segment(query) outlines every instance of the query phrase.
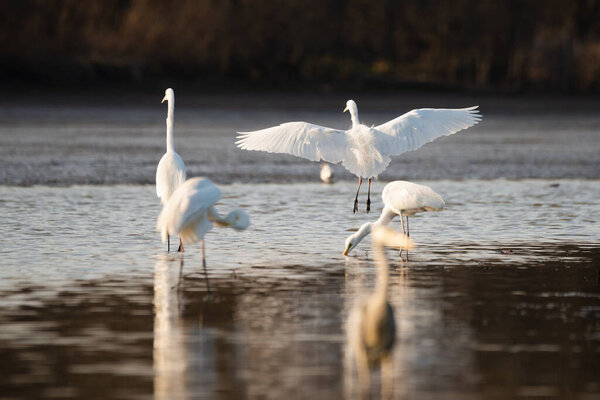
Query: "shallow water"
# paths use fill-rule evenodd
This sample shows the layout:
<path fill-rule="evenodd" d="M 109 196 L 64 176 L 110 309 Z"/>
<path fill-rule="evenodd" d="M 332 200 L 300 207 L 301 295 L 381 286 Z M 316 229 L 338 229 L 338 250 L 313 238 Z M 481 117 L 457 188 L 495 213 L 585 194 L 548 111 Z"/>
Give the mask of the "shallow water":
<path fill-rule="evenodd" d="M 251 215 L 251 228 L 244 232 L 216 228 L 206 236 L 208 269 L 203 270 L 200 245 L 189 245 L 184 255 L 167 252 L 153 228 L 160 208 L 152 186 L 156 165 L 164 150 L 165 105 L 158 104 L 163 93 L 11 94 L 0 99 L 0 398 L 234 399 L 253 398 L 327 399 L 359 397 L 355 371 L 347 352 L 345 320 L 355 302 L 374 288 L 375 276 L 368 237 L 349 257 L 342 257 L 344 239 L 366 221 L 376 219 L 381 208 L 380 194 L 386 180 L 408 179 L 427 184 L 446 198 L 446 210 L 411 218 L 411 236 L 418 246 L 403 263 L 395 251 L 387 251 L 392 264 L 390 299 L 399 329 L 393 360 L 394 399 L 545 398 L 600 399 L 600 293 L 598 277 L 600 261 L 600 118 L 598 101 L 567 98 L 549 100 L 424 94 L 399 96 L 363 95 L 357 98 L 361 119 L 370 126 L 417 107 L 462 107 L 479 103 L 484 119 L 478 126 L 394 159 L 373 187 L 373 213 L 366 216 L 364 188 L 358 214 L 351 213 L 355 182 L 340 166 L 333 166 L 338 182 L 333 185 L 315 183 L 320 165 L 290 156 L 240 151 L 233 144 L 235 131 L 257 129 L 294 119 L 341 128 L 349 126 L 349 116 L 341 112 L 348 96 L 280 94 L 190 95 L 176 88 L 175 141 L 191 176 L 206 175 L 220 184 L 224 197 L 218 207 L 223 212 L 239 205 Z M 379 398 L 380 374 L 374 370 L 371 394 Z"/>
<path fill-rule="evenodd" d="M 183 256 L 166 252 L 153 228 L 159 207 L 152 185 L 0 187 L 0 305 L 0 397 L 5 398 L 289 398 L 357 398 L 356 374 L 347 356 L 344 322 L 355 301 L 373 288 L 375 276 L 368 238 L 348 257 L 342 256 L 344 238 L 363 223 L 377 218 L 383 181 L 374 182 L 372 213 L 366 216 L 362 195 L 359 214 L 351 214 L 354 182 L 271 184 L 239 183 L 221 186 L 224 197 L 218 208 L 223 212 L 240 205 L 251 215 L 251 228 L 244 232 L 216 228 L 206 236 L 207 270 L 202 269 L 200 245 L 189 245 Z M 422 181 L 444 196 L 448 208 L 438 213 L 428 213 L 411 219 L 411 235 L 418 245 L 404 264 L 393 250 L 387 253 L 393 265 L 390 294 L 400 332 L 393 356 L 394 398 L 456 399 L 555 398 L 591 399 L 600 397 L 600 293 L 598 283 L 600 220 L 600 180 L 511 180 Z M 372 395 L 379 396 L 379 373 L 373 373 Z"/>
<path fill-rule="evenodd" d="M 403 96 L 363 95 L 356 97 L 362 122 L 368 125 L 383 123 L 414 108 L 425 107 L 464 107 L 479 104 L 483 119 L 480 124 L 450 137 L 441 138 L 413 152 L 394 157 L 388 169 L 379 177 L 383 180 L 533 178 L 555 179 L 564 178 L 600 179 L 600 102 L 573 98 L 547 99 L 525 99 L 472 95 L 408 94 Z M 45 184 L 52 185 L 88 184 L 153 184 L 156 166 L 165 149 L 165 128 L 166 106 L 159 103 L 163 93 L 118 93 L 33 96 L 11 94 L 0 97 L 0 184 L 21 185 Z M 234 146 L 235 132 L 256 130 L 290 121 L 303 120 L 334 128 L 347 129 L 350 123 L 349 114 L 341 112 L 349 95 L 248 94 L 232 95 L 189 95 L 187 90 L 176 89 L 175 128 L 175 146 L 185 161 L 190 176 L 205 175 L 220 183 L 243 182 L 311 182 L 318 174 L 320 165 L 293 156 L 243 151 Z M 337 164 L 333 169 L 337 177 L 350 180 L 355 178 Z"/>

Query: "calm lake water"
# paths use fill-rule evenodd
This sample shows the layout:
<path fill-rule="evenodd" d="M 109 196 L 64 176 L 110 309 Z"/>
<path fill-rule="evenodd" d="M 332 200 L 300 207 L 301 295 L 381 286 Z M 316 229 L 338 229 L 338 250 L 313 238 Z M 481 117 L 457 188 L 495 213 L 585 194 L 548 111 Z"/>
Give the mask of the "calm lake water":
<path fill-rule="evenodd" d="M 218 97 L 214 102 L 184 97 L 176 106 L 176 141 L 192 176 L 204 174 L 219 182 L 224 197 L 217 207 L 223 212 L 241 206 L 251 215 L 251 227 L 244 232 L 215 228 L 206 237 L 207 268 L 203 270 L 200 245 L 188 245 L 184 254 L 167 253 L 154 228 L 160 206 L 151 183 L 164 143 L 164 107 L 142 102 L 134 106 L 67 100 L 58 105 L 23 101 L 0 111 L 0 341 L 0 398 L 231 399 L 313 399 L 359 398 L 356 373 L 347 351 L 345 322 L 352 305 L 375 287 L 375 271 L 368 237 L 349 257 L 342 256 L 345 238 L 363 223 L 379 216 L 382 186 L 390 179 L 410 179 L 430 186 L 446 199 L 446 210 L 411 218 L 411 235 L 418 246 L 404 263 L 394 250 L 387 253 L 392 266 L 390 297 L 399 331 L 393 357 L 394 399 L 600 398 L 600 244 L 599 117 L 592 113 L 551 112 L 535 102 L 513 109 L 503 102 L 479 126 L 399 158 L 373 187 L 372 214 L 364 214 L 365 195 L 361 196 L 360 213 L 351 214 L 355 182 L 337 167 L 338 183 L 327 185 L 317 182 L 319 165 L 290 157 L 240 152 L 232 144 L 234 131 L 296 119 L 343 127 L 349 123 L 336 99 L 312 99 L 305 108 L 285 98 L 273 101 Z M 394 116 L 388 103 L 365 104 L 364 119 L 375 122 Z M 443 99 L 429 106 L 467 106 L 475 99 Z M 373 370 L 371 398 L 379 398 L 380 373 Z"/>

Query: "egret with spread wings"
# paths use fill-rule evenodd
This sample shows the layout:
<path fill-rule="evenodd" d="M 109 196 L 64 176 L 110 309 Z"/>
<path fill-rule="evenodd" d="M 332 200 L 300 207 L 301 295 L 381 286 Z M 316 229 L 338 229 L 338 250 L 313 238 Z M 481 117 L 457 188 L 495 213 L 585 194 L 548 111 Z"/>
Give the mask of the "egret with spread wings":
<path fill-rule="evenodd" d="M 266 129 L 250 132 L 238 132 L 237 144 L 241 149 L 264 151 L 276 153 L 286 153 L 316 161 L 322 160 L 332 163 L 341 163 L 348 170 L 360 179 L 354 202 L 353 212 L 358 211 L 358 196 L 363 178 L 368 179 L 367 213 L 370 211 L 370 188 L 371 180 L 385 170 L 389 164 L 392 156 L 415 150 L 439 137 L 452 134 L 475 125 L 481 118 L 476 106 L 462 109 L 436 109 L 430 108 L 416 109 L 378 126 L 369 127 L 360 123 L 356 103 L 348 99 L 345 110 L 350 112 L 353 127 L 347 131 L 329 128 L 305 122 L 290 122 Z"/>

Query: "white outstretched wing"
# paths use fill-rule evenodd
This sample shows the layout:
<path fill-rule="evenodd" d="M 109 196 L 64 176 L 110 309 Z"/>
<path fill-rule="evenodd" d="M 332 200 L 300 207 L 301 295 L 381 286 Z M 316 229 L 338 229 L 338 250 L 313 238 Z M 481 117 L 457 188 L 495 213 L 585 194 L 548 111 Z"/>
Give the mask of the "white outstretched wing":
<path fill-rule="evenodd" d="M 391 155 L 396 155 L 415 150 L 439 137 L 453 134 L 476 124 L 482 119 L 476 106 L 462 109 L 438 109 L 426 108 L 413 110 L 399 117 L 373 128 L 376 132 L 376 147 L 382 154 Z"/>
<path fill-rule="evenodd" d="M 315 161 L 324 160 L 333 163 L 337 163 L 343 160 L 346 150 L 346 132 L 304 122 L 289 122 L 271 128 L 250 132 L 238 132 L 237 145 L 242 149 L 264 151 L 276 153 L 285 153 Z"/>
<path fill-rule="evenodd" d="M 189 179 L 177 188 L 159 215 L 156 228 L 160 233 L 164 243 L 168 234 L 178 234 L 185 229 L 192 223 L 197 221 L 200 216 L 206 213 L 207 209 L 212 206 L 220 199 L 221 195 L 220 191 L 209 179 L 196 177 Z M 201 221 L 202 231 L 208 231 L 212 226 L 212 224 Z"/>

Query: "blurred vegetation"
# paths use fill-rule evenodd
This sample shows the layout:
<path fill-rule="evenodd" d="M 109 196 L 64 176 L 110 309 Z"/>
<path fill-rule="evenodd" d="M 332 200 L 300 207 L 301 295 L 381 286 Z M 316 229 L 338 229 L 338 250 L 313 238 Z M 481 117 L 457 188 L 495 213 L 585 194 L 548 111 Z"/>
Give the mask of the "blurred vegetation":
<path fill-rule="evenodd" d="M 600 1 L 588 0 L 413 0 L 402 1 L 342 0 L 175 0 L 162 2 L 143 0 L 22 0 L 0 2 L 0 80 L 58 83 L 144 82 L 163 77 L 192 82 L 207 80 L 247 82 L 269 84 L 311 83 L 337 85 L 433 85 L 517 91 L 526 90 L 585 93 L 600 92 Z"/>

